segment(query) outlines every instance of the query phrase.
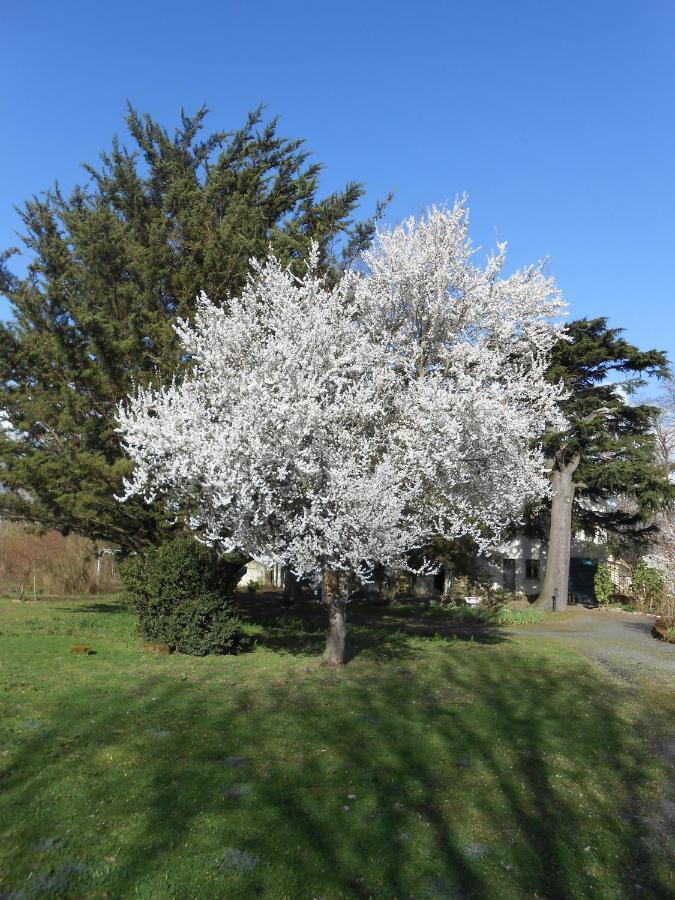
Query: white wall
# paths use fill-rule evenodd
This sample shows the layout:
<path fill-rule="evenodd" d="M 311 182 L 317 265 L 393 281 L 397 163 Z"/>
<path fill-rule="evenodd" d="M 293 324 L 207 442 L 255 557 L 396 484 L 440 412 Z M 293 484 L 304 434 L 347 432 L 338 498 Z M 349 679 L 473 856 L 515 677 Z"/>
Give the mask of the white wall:
<path fill-rule="evenodd" d="M 501 545 L 490 557 L 483 558 L 481 567 L 492 579 L 492 587 L 504 587 L 504 576 L 503 559 L 515 559 L 515 590 L 530 596 L 539 593 L 542 587 L 546 568 L 547 542 L 542 539 L 517 533 L 515 537 Z M 589 558 L 589 543 L 581 533 L 572 540 L 570 558 Z M 539 578 L 534 578 L 526 576 L 526 563 L 528 559 L 539 560 Z M 593 549 L 599 556 L 603 556 L 603 546 L 597 543 Z"/>
<path fill-rule="evenodd" d="M 519 535 L 501 545 L 490 557 L 481 559 L 481 566 L 490 578 L 492 588 L 505 587 L 504 578 L 503 559 L 515 559 L 515 590 L 529 595 L 538 594 L 541 588 L 545 571 L 546 551 L 546 542 L 540 539 L 523 535 Z M 526 563 L 528 559 L 537 560 L 539 564 L 539 577 L 535 578 L 526 576 Z"/>
<path fill-rule="evenodd" d="M 242 578 L 237 585 L 244 588 L 247 584 L 256 583 L 260 588 L 283 587 L 284 583 L 284 575 L 282 566 L 267 567 L 257 561 L 252 561 L 246 564 L 246 570 Z"/>

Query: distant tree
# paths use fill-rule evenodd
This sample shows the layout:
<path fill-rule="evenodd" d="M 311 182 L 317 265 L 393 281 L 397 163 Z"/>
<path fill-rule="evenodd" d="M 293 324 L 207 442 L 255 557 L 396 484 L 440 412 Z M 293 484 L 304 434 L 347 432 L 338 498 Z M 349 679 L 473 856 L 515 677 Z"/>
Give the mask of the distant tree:
<path fill-rule="evenodd" d="M 449 541 L 469 534 L 480 547 L 489 546 L 511 520 L 521 517 L 523 504 L 545 493 L 546 480 L 541 449 L 534 444 L 547 422 L 558 421 L 558 390 L 545 379 L 549 351 L 559 332 L 553 321 L 561 306 L 554 284 L 537 266 L 503 277 L 504 247 L 479 267 L 469 244 L 467 210 L 459 203 L 450 211 L 431 210 L 427 218 L 378 235 L 377 244 L 363 255 L 362 266 L 332 283 L 320 274 L 316 253 L 311 254 L 307 272 L 298 278 L 274 257 L 256 265 L 241 297 L 231 299 L 227 315 L 204 296 L 194 323 L 179 325 L 182 349 L 194 362 L 182 379 L 159 389 L 140 389 L 120 412 L 120 425 L 135 468 L 126 496 L 162 497 L 174 513 L 187 509 L 189 525 L 204 539 L 269 564 L 289 565 L 296 575 L 321 576 L 329 623 L 324 662 L 338 665 L 345 660 L 347 598 L 358 580 L 369 580 L 377 565 L 402 565 L 412 552 L 439 538 Z"/>
<path fill-rule="evenodd" d="M 652 401 L 656 411 L 653 424 L 656 440 L 657 457 L 666 475 L 672 478 L 675 473 L 675 378 L 671 374 L 665 381 L 662 392 Z"/>
<path fill-rule="evenodd" d="M 651 568 L 661 573 L 664 585 L 664 591 L 669 604 L 668 613 L 671 617 L 675 616 L 675 514 L 672 503 L 669 508 L 665 510 L 656 518 L 656 530 L 650 542 L 649 548 L 642 561 Z"/>
<path fill-rule="evenodd" d="M 662 573 L 664 578 L 664 589 L 669 599 L 671 611 L 675 608 L 675 496 L 656 516 L 654 533 L 650 538 L 650 545 L 644 560 L 647 564 Z M 654 402 L 658 413 L 654 420 L 654 431 L 656 439 L 657 457 L 665 477 L 669 478 L 671 483 L 675 482 L 675 379 L 671 376 L 666 381 L 663 390 Z"/>
<path fill-rule="evenodd" d="M 575 320 L 568 325 L 568 340 L 560 340 L 553 350 L 548 376 L 552 382 L 563 382 L 569 395 L 562 405 L 569 426 L 563 431 L 550 430 L 544 437 L 544 447 L 551 473 L 551 498 L 546 573 L 538 605 L 550 609 L 555 595 L 558 609 L 567 606 L 571 538 L 573 530 L 583 530 L 588 536 L 600 533 L 634 538 L 652 527 L 654 514 L 672 494 L 672 488 L 657 458 L 653 425 L 655 406 L 630 402 L 631 395 L 645 383 L 645 376 L 667 377 L 668 371 L 666 354 L 658 350 L 640 351 L 621 337 L 622 330 L 609 328 L 605 318 Z"/>
<path fill-rule="evenodd" d="M 58 186 L 28 201 L 21 215 L 25 229 L 23 241 L 30 255 L 27 277 L 13 277 L 7 264 L 13 249 L 0 257 L 0 292 L 9 299 L 16 319 L 0 325 L 0 417 L 1 513 L 135 548 L 154 542 L 168 523 L 161 507 L 132 501 L 122 506 L 114 500 L 131 465 L 121 452 L 113 418 L 118 403 L 133 387 L 180 372 L 183 350 L 172 327 L 178 316 L 190 319 L 201 289 L 226 310 L 229 296 L 243 288 L 251 256 L 266 256 L 269 245 L 284 264 L 299 272 L 311 241 L 318 243 L 318 266 L 330 282 L 370 240 L 381 205 L 368 221 L 355 222 L 352 217 L 365 189 L 356 182 L 322 199 L 318 195 L 321 166 L 310 162 L 302 141 L 280 137 L 276 119 L 264 122 L 262 108 L 254 111 L 240 130 L 201 137 L 206 108 L 191 116 L 181 113 L 181 125 L 172 136 L 149 116 L 142 117 L 130 106 L 126 120 L 134 147 L 130 151 L 115 138 L 99 167 L 84 166 L 91 180 L 65 197 Z"/>

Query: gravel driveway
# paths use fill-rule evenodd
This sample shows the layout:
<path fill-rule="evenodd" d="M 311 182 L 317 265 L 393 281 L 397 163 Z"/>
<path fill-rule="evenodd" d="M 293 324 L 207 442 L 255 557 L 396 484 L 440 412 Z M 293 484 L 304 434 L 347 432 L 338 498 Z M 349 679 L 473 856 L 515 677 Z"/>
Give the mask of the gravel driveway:
<path fill-rule="evenodd" d="M 558 641 L 597 662 L 610 673 L 623 681 L 632 682 L 645 678 L 664 684 L 675 689 L 675 645 L 655 639 L 650 632 L 655 620 L 653 616 L 633 614 L 607 610 L 589 610 L 582 608 L 573 608 L 560 614 L 559 620 L 554 615 L 544 623 L 511 630 L 521 637 L 545 638 Z"/>

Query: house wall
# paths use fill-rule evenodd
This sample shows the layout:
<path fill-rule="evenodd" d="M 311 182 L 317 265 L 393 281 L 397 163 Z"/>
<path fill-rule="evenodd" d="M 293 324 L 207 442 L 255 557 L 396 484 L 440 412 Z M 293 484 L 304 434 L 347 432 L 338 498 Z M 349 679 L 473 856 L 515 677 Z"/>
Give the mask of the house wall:
<path fill-rule="evenodd" d="M 544 577 L 546 558 L 546 543 L 540 539 L 518 534 L 512 539 L 504 543 L 490 556 L 481 559 L 481 568 L 490 580 L 491 587 L 511 589 L 529 596 L 535 595 L 540 592 Z M 504 560 L 514 560 L 514 581 L 513 588 L 505 582 Z M 538 567 L 538 578 L 527 574 L 527 560 L 533 560 Z"/>
<path fill-rule="evenodd" d="M 284 570 L 282 566 L 277 565 L 272 567 L 268 567 L 257 561 L 250 561 L 246 566 L 246 570 L 242 578 L 238 583 L 238 587 L 244 587 L 250 584 L 255 584 L 261 588 L 282 588 L 284 585 Z"/>
<path fill-rule="evenodd" d="M 624 560 L 610 556 L 606 562 L 610 577 L 613 585 L 618 593 L 629 594 L 633 569 L 629 563 Z"/>
<path fill-rule="evenodd" d="M 491 586 L 495 588 L 499 587 L 524 593 L 527 597 L 531 598 L 539 594 L 542 588 L 546 569 L 547 542 L 542 539 L 521 534 L 517 534 L 510 540 L 502 544 L 493 554 L 481 560 L 481 567 L 491 581 Z M 570 556 L 571 560 L 588 560 L 592 557 L 603 556 L 603 546 L 594 543 L 592 552 L 584 535 L 580 535 L 572 541 Z M 514 578 L 513 588 L 505 582 L 505 571 L 504 560 L 513 560 Z M 530 572 L 528 576 L 528 560 L 533 561 L 530 565 Z M 536 576 L 532 569 L 538 569 Z"/>

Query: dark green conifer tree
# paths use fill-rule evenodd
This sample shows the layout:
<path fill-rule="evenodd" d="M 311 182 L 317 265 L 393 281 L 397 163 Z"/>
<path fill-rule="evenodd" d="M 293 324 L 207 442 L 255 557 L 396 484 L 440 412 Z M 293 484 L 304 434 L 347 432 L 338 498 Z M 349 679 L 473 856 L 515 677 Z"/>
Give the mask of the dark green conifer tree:
<path fill-rule="evenodd" d="M 667 377 L 668 371 L 667 354 L 657 350 L 641 351 L 623 339 L 622 330 L 607 327 L 607 318 L 573 320 L 568 326 L 568 341 L 562 340 L 555 346 L 548 375 L 552 381 L 564 383 L 570 396 L 561 404 L 569 425 L 565 431 L 548 433 L 543 444 L 551 468 L 552 496 L 548 525 L 548 552 L 545 579 L 538 605 L 550 609 L 555 595 L 557 609 L 567 606 L 571 537 L 574 530 L 582 530 L 588 535 L 603 533 L 634 537 L 649 527 L 655 512 L 672 493 L 672 488 L 657 458 L 653 425 L 656 410 L 653 406 L 630 402 L 630 396 L 645 383 L 645 376 Z"/>
<path fill-rule="evenodd" d="M 156 542 L 169 523 L 160 509 L 135 500 L 122 505 L 115 500 L 131 463 L 122 455 L 114 423 L 115 407 L 134 385 L 171 376 L 182 360 L 172 326 L 177 317 L 190 318 L 199 290 L 226 307 L 228 296 L 242 289 L 251 256 L 265 257 L 270 245 L 285 264 L 301 266 L 311 240 L 319 242 L 321 263 L 328 273 L 335 272 L 369 242 L 382 205 L 369 221 L 354 221 L 355 209 L 365 190 L 356 182 L 324 198 L 317 197 L 321 165 L 309 162 L 303 141 L 280 137 L 276 119 L 264 122 L 262 108 L 253 112 L 240 130 L 201 137 L 207 109 L 201 108 L 194 117 L 181 113 L 181 124 L 173 136 L 149 116 L 142 117 L 130 106 L 126 120 L 134 146 L 130 151 L 116 139 L 98 167 L 84 166 L 91 181 L 65 197 L 58 187 L 28 201 L 21 213 L 30 260 L 26 277 L 12 276 L 8 263 L 14 249 L 0 257 L 0 291 L 12 304 L 15 320 L 0 326 L 0 403 L 4 429 L 0 430 L 0 515 L 24 518 L 64 532 L 74 531 L 131 549 Z"/>

